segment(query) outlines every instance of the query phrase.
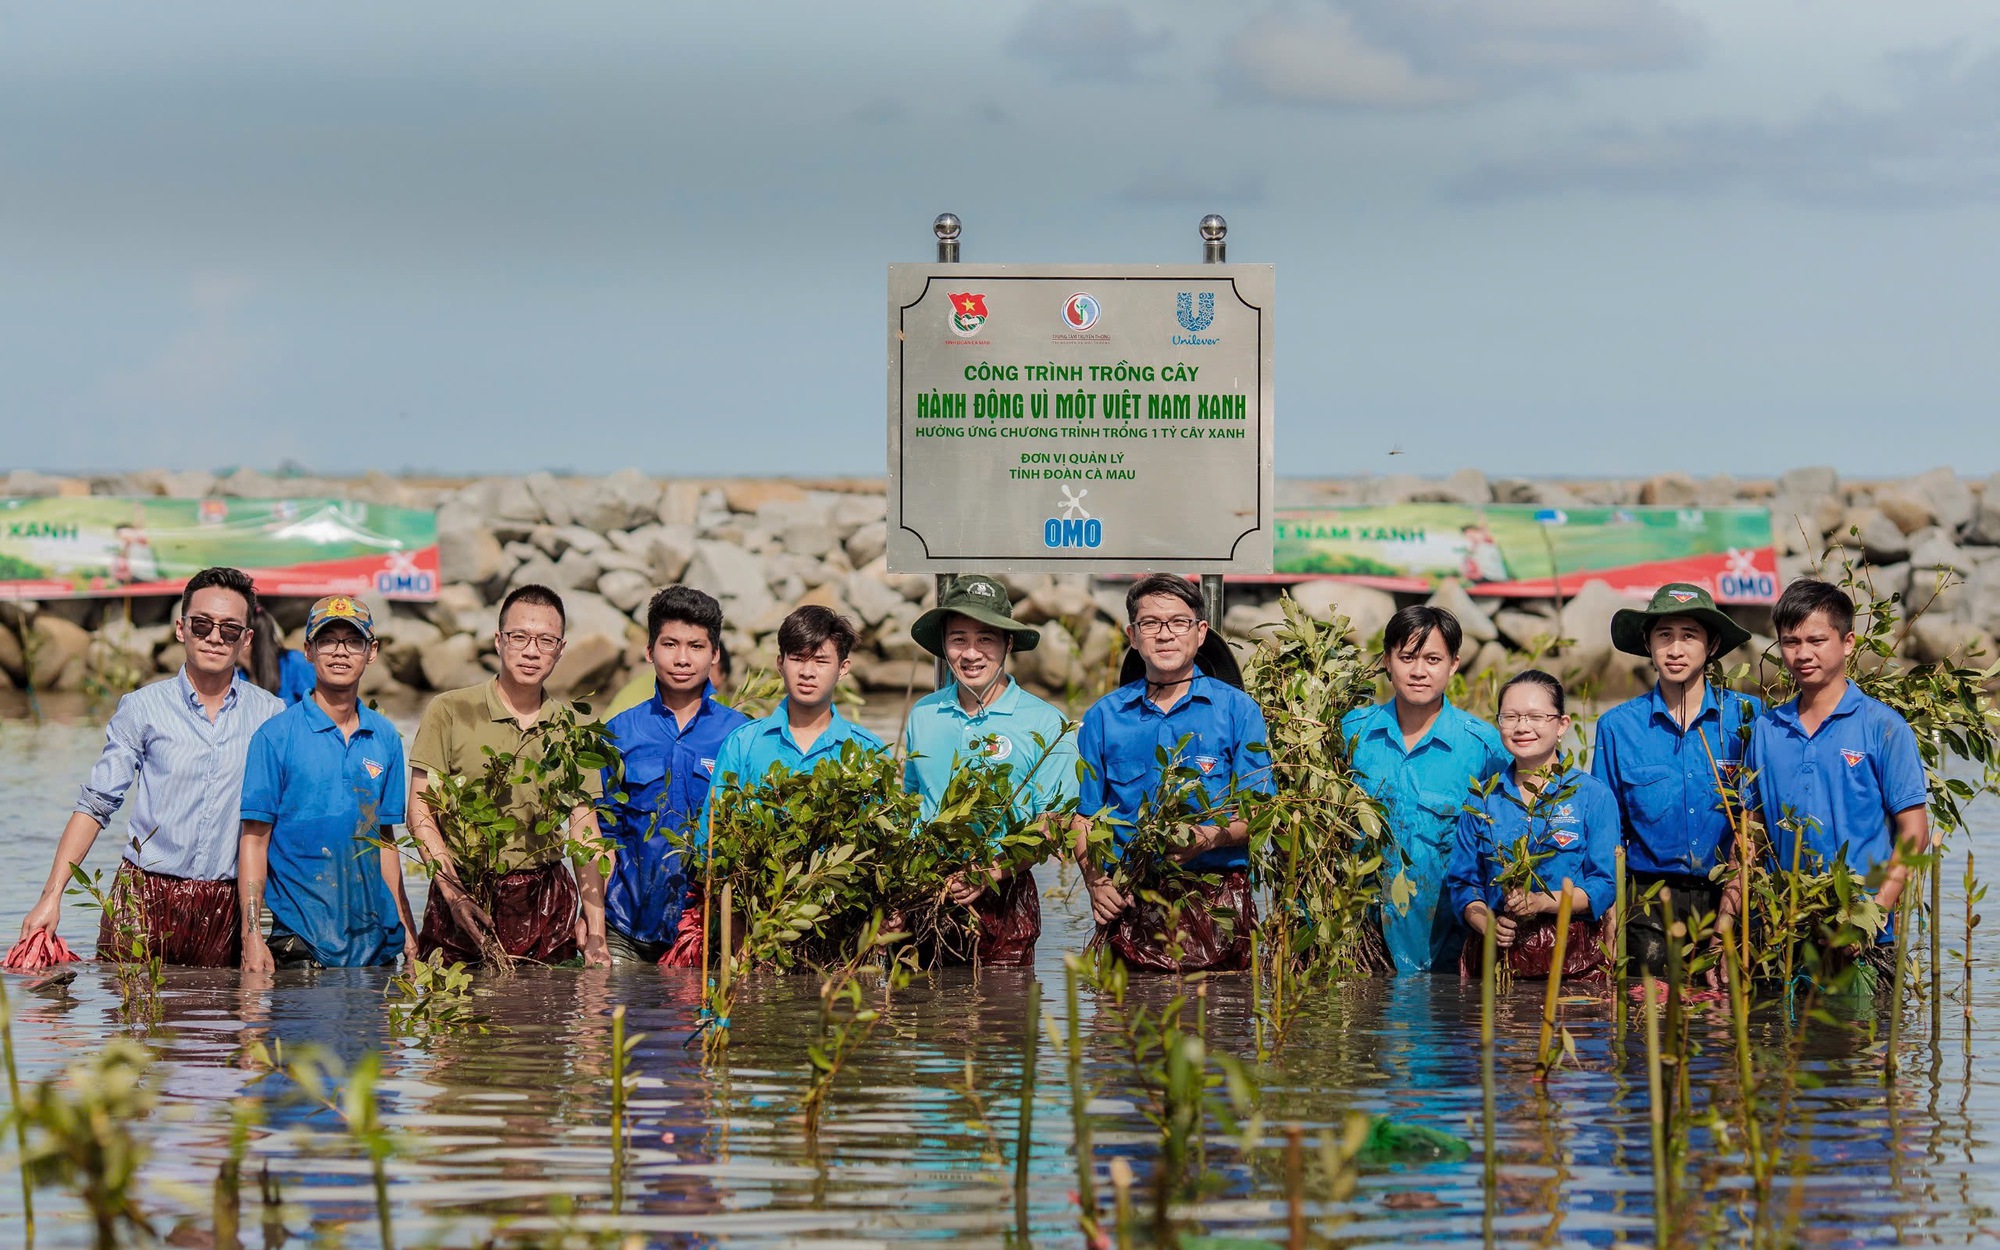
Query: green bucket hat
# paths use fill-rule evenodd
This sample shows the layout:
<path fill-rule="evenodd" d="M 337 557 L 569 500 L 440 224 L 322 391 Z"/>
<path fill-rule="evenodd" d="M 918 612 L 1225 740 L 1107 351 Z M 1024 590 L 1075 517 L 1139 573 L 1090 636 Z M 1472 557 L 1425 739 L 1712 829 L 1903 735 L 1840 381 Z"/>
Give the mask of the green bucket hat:
<path fill-rule="evenodd" d="M 1750 641 L 1752 635 L 1718 608 L 1709 592 L 1690 583 L 1670 583 L 1657 590 L 1645 609 L 1621 609 L 1612 616 L 1611 636 L 1614 647 L 1620 651 L 1641 656 L 1649 656 L 1648 635 L 1655 622 L 1668 617 L 1683 616 L 1700 621 L 1714 631 L 1719 641 L 1713 654 L 1721 657 Z"/>
<path fill-rule="evenodd" d="M 949 615 L 961 615 L 1012 635 L 1015 652 L 1031 651 L 1037 647 L 1040 639 L 1039 631 L 1012 618 L 1011 599 L 1002 584 L 988 576 L 957 576 L 947 585 L 941 602 L 918 618 L 911 627 L 911 638 L 933 655 L 943 655 L 943 623 Z"/>

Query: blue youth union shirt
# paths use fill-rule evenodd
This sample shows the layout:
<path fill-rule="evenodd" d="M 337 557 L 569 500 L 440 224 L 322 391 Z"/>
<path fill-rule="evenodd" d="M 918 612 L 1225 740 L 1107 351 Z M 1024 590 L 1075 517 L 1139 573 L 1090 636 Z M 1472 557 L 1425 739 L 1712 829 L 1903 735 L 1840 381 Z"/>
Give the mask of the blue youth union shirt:
<path fill-rule="evenodd" d="M 1727 858 L 1734 839 L 1731 817 L 1717 783 L 1740 792 L 1746 731 L 1764 710 L 1759 699 L 1709 685 L 1693 722 L 1684 733 L 1656 685 L 1651 692 L 1607 710 L 1598 720 L 1591 773 L 1610 788 L 1618 803 L 1628 867 L 1643 873 L 1706 878 L 1713 867 Z"/>
<path fill-rule="evenodd" d="M 1102 812 L 1126 823 L 1116 830 L 1113 854 L 1129 840 L 1143 802 L 1156 797 L 1164 776 L 1157 752 L 1164 750 L 1177 766 L 1197 769 L 1210 806 L 1223 805 L 1238 791 L 1272 792 L 1269 758 L 1263 748 L 1268 733 L 1259 707 L 1247 694 L 1198 671 L 1185 695 L 1166 713 L 1145 697 L 1147 683 L 1143 677 L 1103 697 L 1086 712 L 1078 736 L 1078 752 L 1091 773 L 1079 782 L 1080 813 L 1091 817 Z M 1247 865 L 1247 848 L 1238 846 L 1213 849 L 1188 861 L 1187 868 L 1207 873 L 1241 869 Z"/>
<path fill-rule="evenodd" d="M 1606 785 L 1574 767 L 1548 780 L 1537 803 L 1525 804 L 1513 770 L 1509 769 L 1490 795 L 1474 796 L 1461 814 L 1446 880 L 1454 914 L 1461 916 L 1469 903 L 1482 900 L 1496 914 L 1503 900 L 1495 882 L 1501 870 L 1500 855 L 1503 848 L 1510 852 L 1520 837 L 1528 837 L 1530 854 L 1551 853 L 1535 870 L 1547 893 L 1556 893 L 1565 877 L 1588 895 L 1592 918 L 1602 918 L 1616 901 L 1615 858 L 1619 835 L 1617 802 Z"/>
<path fill-rule="evenodd" d="M 788 725 L 788 700 L 782 700 L 770 714 L 743 724 L 728 736 L 718 756 L 707 804 L 704 808 L 700 832 L 705 839 L 709 815 L 716 793 L 737 789 L 753 789 L 762 784 L 773 768 L 782 768 L 789 772 L 809 771 L 822 761 L 837 756 L 846 742 L 853 741 L 872 752 L 886 749 L 880 737 L 833 711 L 831 722 L 816 738 L 810 750 L 801 750 Z"/>
<path fill-rule="evenodd" d="M 1495 727 L 1447 703 L 1428 732 L 1415 746 L 1406 751 L 1393 700 L 1349 712 L 1342 720 L 1342 735 L 1349 741 L 1351 763 L 1367 791 L 1387 808 L 1390 837 L 1402 857 L 1391 857 L 1385 877 L 1406 871 L 1414 891 L 1407 908 L 1400 911 L 1385 898 L 1381 908 L 1384 938 L 1400 974 L 1426 972 L 1455 958 L 1459 936 L 1458 911 L 1449 907 L 1443 880 L 1462 809 L 1471 796 L 1472 785 L 1508 768 L 1511 761 Z"/>
<path fill-rule="evenodd" d="M 280 660 L 280 687 L 277 695 L 288 705 L 302 701 L 316 689 L 317 675 L 313 665 L 300 651 L 287 649 L 282 652 Z"/>
<path fill-rule="evenodd" d="M 401 736 L 385 717 L 363 706 L 358 727 L 348 738 L 310 697 L 290 707 L 261 726 L 251 743 L 244 775 L 241 818 L 271 823 L 266 900 L 276 926 L 303 939 L 321 966 L 332 967 L 392 964 L 403 951 L 403 934 L 397 904 L 382 874 L 379 849 L 368 842 L 384 827 L 404 822 L 406 771 Z"/>
<path fill-rule="evenodd" d="M 640 942 L 665 943 L 674 940 L 687 891 L 687 876 L 676 838 L 689 833 L 699 821 L 724 741 L 750 718 L 705 696 L 684 730 L 655 689 L 652 697 L 614 717 L 606 727 L 622 758 L 622 783 L 612 768 L 603 772 L 605 798 L 599 819 L 604 832 L 619 843 L 612 874 L 606 888 L 606 921 L 619 932 Z M 623 790 L 623 803 L 609 797 Z"/>
<path fill-rule="evenodd" d="M 1076 734 L 1065 730 L 1065 718 L 1056 708 L 1011 681 L 998 698 L 976 715 L 966 713 L 959 700 L 956 682 L 923 697 L 914 705 L 905 728 L 905 789 L 922 795 L 924 819 L 934 815 L 954 773 L 962 767 L 1006 768 L 1015 793 L 1015 813 L 1025 821 L 1077 794 Z"/>
<path fill-rule="evenodd" d="M 1927 782 L 1915 734 L 1898 714 L 1850 682 L 1835 709 L 1810 736 L 1800 722 L 1796 699 L 1768 710 L 1755 722 L 1747 760 L 1751 801 L 1759 807 L 1780 866 L 1790 868 L 1795 828 L 1804 833 L 1800 867 L 1813 872 L 1815 859 L 1827 867 L 1844 853 L 1848 868 L 1863 876 L 1894 852 L 1893 818 L 1899 813 L 1928 804 Z"/>

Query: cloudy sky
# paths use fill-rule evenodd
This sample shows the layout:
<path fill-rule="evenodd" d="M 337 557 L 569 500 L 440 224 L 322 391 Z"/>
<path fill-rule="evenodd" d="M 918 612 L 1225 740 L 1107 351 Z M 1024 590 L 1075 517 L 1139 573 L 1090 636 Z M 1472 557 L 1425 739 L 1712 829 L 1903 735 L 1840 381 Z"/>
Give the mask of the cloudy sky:
<path fill-rule="evenodd" d="M 28 4 L 0 8 L 0 469 L 300 464 L 316 470 L 601 471 L 629 464 L 657 473 L 881 472 L 884 264 L 930 258 L 935 213 L 961 214 L 968 261 L 1195 261 L 1201 213 L 1227 215 L 1232 259 L 1277 264 L 1279 473 L 1447 472 L 1470 462 L 1496 473 L 1760 472 L 1824 461 L 1857 475 L 2000 463 L 2000 6 L 1961 0 L 1304 0 L 1288 3 L 850 0 L 846 3 L 157 3 Z"/>

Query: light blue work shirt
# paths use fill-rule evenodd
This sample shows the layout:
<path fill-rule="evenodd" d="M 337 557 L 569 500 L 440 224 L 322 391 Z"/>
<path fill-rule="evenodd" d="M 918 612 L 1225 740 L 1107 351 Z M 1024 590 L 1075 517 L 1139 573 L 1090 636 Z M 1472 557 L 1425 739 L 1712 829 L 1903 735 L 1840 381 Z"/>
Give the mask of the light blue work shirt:
<path fill-rule="evenodd" d="M 271 824 L 265 897 L 276 930 L 302 938 L 323 968 L 392 964 L 403 953 L 404 939 L 399 909 L 381 869 L 382 849 L 369 843 L 405 819 L 406 763 L 399 733 L 387 719 L 364 705 L 355 731 L 345 737 L 315 699 L 306 698 L 265 723 L 252 740 L 243 777 L 241 819 Z"/>
<path fill-rule="evenodd" d="M 1025 821 L 1077 795 L 1077 734 L 1067 730 L 1064 716 L 1054 707 L 1010 680 L 998 698 L 976 714 L 968 714 L 961 704 L 955 682 L 916 701 L 905 726 L 905 789 L 922 795 L 924 820 L 934 816 L 951 777 L 962 768 L 975 766 L 1007 770 L 1017 817 Z"/>
<path fill-rule="evenodd" d="M 1747 730 L 1764 708 L 1759 699 L 1707 684 L 1701 707 L 1686 732 L 1677 722 L 1657 685 L 1648 693 L 1607 710 L 1597 721 L 1591 773 L 1610 788 L 1618 804 L 1628 867 L 1636 872 L 1707 879 L 1712 868 L 1727 859 L 1734 840 L 1731 816 L 1717 785 L 1740 790 L 1740 766 L 1746 747 Z"/>
<path fill-rule="evenodd" d="M 1497 915 L 1503 902 L 1496 881 L 1501 871 L 1500 851 L 1511 853 L 1517 841 L 1526 835 L 1530 854 L 1551 854 L 1534 869 L 1541 885 L 1537 892 L 1557 893 L 1564 878 L 1588 896 L 1591 918 L 1602 918 L 1616 901 L 1615 857 L 1619 836 L 1618 804 L 1607 786 L 1574 767 L 1549 779 L 1535 804 L 1524 804 L 1513 768 L 1509 768 L 1491 794 L 1473 797 L 1461 813 L 1446 882 L 1454 914 L 1462 915 L 1468 904 L 1481 899 Z"/>
<path fill-rule="evenodd" d="M 1226 808 L 1236 792 L 1273 792 L 1266 728 L 1259 706 L 1244 692 L 1198 671 L 1181 699 L 1165 712 L 1145 696 L 1148 683 L 1143 677 L 1104 696 L 1086 712 L 1079 731 L 1078 752 L 1091 773 L 1079 783 L 1079 812 L 1086 816 L 1108 815 L 1124 823 L 1116 829 L 1111 853 L 1116 856 L 1131 836 L 1143 803 L 1157 798 L 1165 774 L 1157 753 L 1164 751 L 1175 767 L 1197 769 L 1208 806 Z M 1213 873 L 1245 868 L 1248 848 L 1240 845 L 1209 850 L 1187 861 L 1187 869 Z M 1227 823 L 1227 814 L 1189 811 L 1180 817 Z"/>
<path fill-rule="evenodd" d="M 124 858 L 148 872 L 199 880 L 235 879 L 244 764 L 253 735 L 264 722 L 282 712 L 285 706 L 277 697 L 237 673 L 212 723 L 184 669 L 122 697 L 107 727 L 105 747 L 81 789 L 75 809 L 105 827 L 132 793 Z"/>
<path fill-rule="evenodd" d="M 1760 808 L 1780 868 L 1790 870 L 1796 828 L 1805 835 L 1799 866 L 1806 872 L 1823 871 L 1839 858 L 1862 877 L 1894 854 L 1894 816 L 1928 804 L 1927 780 L 1914 732 L 1900 715 L 1850 682 L 1834 710 L 1810 736 L 1799 721 L 1797 699 L 1767 710 L 1755 723 L 1745 764 L 1751 772 L 1749 800 Z"/>
<path fill-rule="evenodd" d="M 724 741 L 737 729 L 751 721 L 744 713 L 713 701 L 711 687 L 684 729 L 662 699 L 656 683 L 652 697 L 612 718 L 606 729 L 622 757 L 623 782 L 611 768 L 604 769 L 600 829 L 619 843 L 605 898 L 607 924 L 622 934 L 643 943 L 670 943 L 675 938 L 688 884 L 677 839 L 699 822 Z M 622 790 L 626 799 L 621 803 L 610 797 Z"/>
<path fill-rule="evenodd" d="M 1398 909 L 1385 894 L 1380 913 L 1384 938 L 1399 974 L 1414 974 L 1454 965 L 1464 937 L 1457 910 L 1449 906 L 1444 881 L 1461 810 L 1472 797 L 1471 786 L 1509 767 L 1511 762 L 1495 727 L 1445 702 L 1435 721 L 1414 747 L 1406 749 L 1394 700 L 1350 711 L 1342 720 L 1340 731 L 1349 744 L 1352 765 L 1367 791 L 1387 808 L 1390 840 L 1402 855 L 1390 854 L 1381 873 L 1386 882 L 1405 871 L 1414 890 L 1406 908 Z"/>
<path fill-rule="evenodd" d="M 790 773 L 807 772 L 824 760 L 838 756 L 845 743 L 852 741 L 871 751 L 885 750 L 885 744 L 876 734 L 843 717 L 835 707 L 829 724 L 815 739 L 810 750 L 801 750 L 788 725 L 788 700 L 782 700 L 770 714 L 741 725 L 727 737 L 718 755 L 711 786 L 703 811 L 701 831 L 704 838 L 717 793 L 740 789 L 753 789 L 763 784 L 773 769 L 781 768 Z"/>

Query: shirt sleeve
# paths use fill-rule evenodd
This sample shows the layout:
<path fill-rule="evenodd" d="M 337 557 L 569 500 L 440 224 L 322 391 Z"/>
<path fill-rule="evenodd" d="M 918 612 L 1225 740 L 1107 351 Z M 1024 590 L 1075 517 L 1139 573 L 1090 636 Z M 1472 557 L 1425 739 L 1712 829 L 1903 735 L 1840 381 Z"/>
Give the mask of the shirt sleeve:
<path fill-rule="evenodd" d="M 1036 782 L 1044 810 L 1058 806 L 1077 796 L 1078 730 L 1068 728 L 1059 720 L 1054 730 L 1055 740 L 1046 744 L 1048 752 L 1036 770 Z"/>
<path fill-rule="evenodd" d="M 1616 852 L 1621 840 L 1621 820 L 1617 801 L 1606 789 L 1588 795 L 1585 805 L 1586 820 L 1583 879 L 1572 884 L 1582 889 L 1590 901 L 1593 918 L 1604 918 L 1616 902 Z"/>
<path fill-rule="evenodd" d="M 1235 788 L 1268 795 L 1276 792 L 1267 745 L 1268 730 L 1260 708 L 1245 695 L 1236 716 L 1235 740 L 1232 745 L 1232 770 Z"/>
<path fill-rule="evenodd" d="M 902 740 L 904 755 L 903 780 L 905 793 L 922 793 L 921 777 L 918 767 L 914 727 L 915 711 L 905 724 Z"/>
<path fill-rule="evenodd" d="M 441 777 L 453 771 L 448 767 L 449 751 L 447 717 L 440 700 L 433 700 L 422 717 L 409 752 L 410 766 L 425 770 L 431 777 Z"/>
<path fill-rule="evenodd" d="M 112 816 L 117 812 L 140 769 L 144 753 L 143 715 L 134 704 L 135 695 L 127 695 L 121 699 L 107 727 L 105 746 L 80 791 L 75 810 L 93 819 L 102 827 L 108 825 Z"/>
<path fill-rule="evenodd" d="M 268 721 L 254 733 L 247 751 L 240 806 L 240 819 L 274 823 L 280 806 L 283 780 L 280 753 L 272 722 Z"/>
<path fill-rule="evenodd" d="M 1887 725 L 1881 749 L 1882 761 L 1880 779 L 1882 791 L 1889 813 L 1896 814 L 1928 804 L 1928 784 L 1916 737 L 1909 724 L 1891 711 L 1892 723 Z"/>
<path fill-rule="evenodd" d="M 1488 898 L 1486 845 L 1489 839 L 1487 818 L 1475 805 L 1459 812 L 1455 837 L 1445 876 L 1446 892 L 1455 918 L 1462 919 L 1466 908 L 1474 901 L 1486 902 L 1490 909 L 1493 902 Z"/>
<path fill-rule="evenodd" d="M 377 815 L 378 825 L 389 826 L 404 824 L 406 817 L 407 791 L 407 766 L 400 737 L 391 730 L 389 756 L 381 801 Z"/>
<path fill-rule="evenodd" d="M 1111 805 L 1105 774 L 1106 746 L 1101 717 L 1094 710 L 1086 713 L 1077 737 L 1077 755 L 1087 770 L 1078 780 L 1079 813 L 1086 816 L 1094 816 Z"/>
<path fill-rule="evenodd" d="M 1625 795 L 1618 781 L 1617 734 L 1614 725 L 1601 716 L 1597 723 L 1595 740 L 1591 756 L 1590 776 L 1602 783 L 1610 793 L 1621 836 L 1626 824 L 1624 817 Z"/>

